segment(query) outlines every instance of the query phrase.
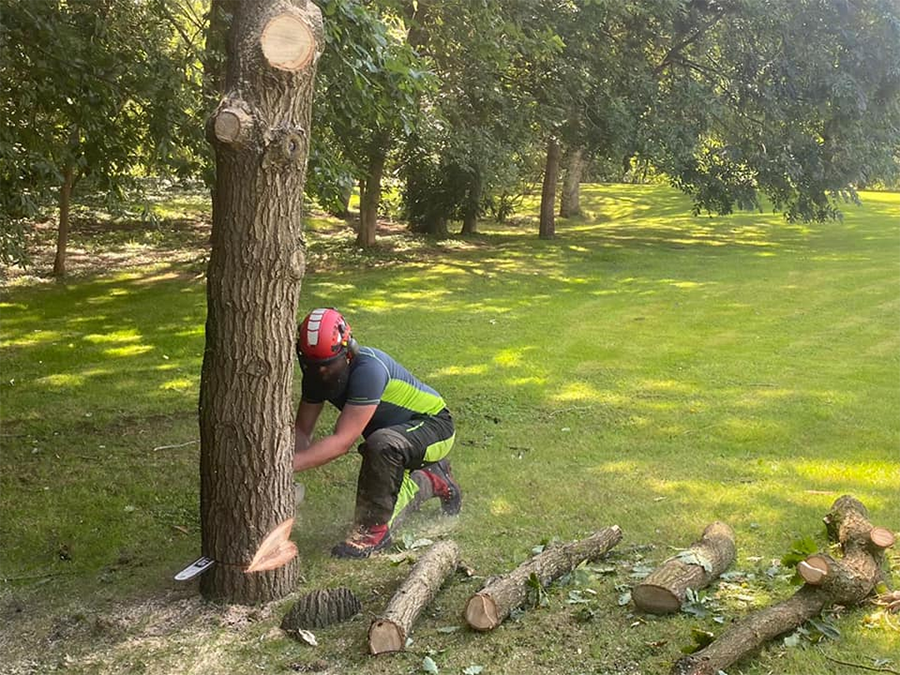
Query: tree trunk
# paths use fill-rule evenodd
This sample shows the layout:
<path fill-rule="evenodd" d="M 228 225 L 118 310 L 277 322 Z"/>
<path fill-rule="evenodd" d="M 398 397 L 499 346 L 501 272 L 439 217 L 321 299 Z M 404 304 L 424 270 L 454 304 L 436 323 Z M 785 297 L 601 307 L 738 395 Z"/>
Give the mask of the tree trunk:
<path fill-rule="evenodd" d="M 376 239 L 377 219 L 381 193 L 381 184 L 386 156 L 385 146 L 379 143 L 370 156 L 368 172 L 361 190 L 360 203 L 360 225 L 356 242 L 360 246 L 366 248 L 374 246 Z"/>
<path fill-rule="evenodd" d="M 483 183 L 480 171 L 477 171 L 475 176 L 471 183 L 468 193 L 466 206 L 461 234 L 466 235 L 477 234 L 477 225 L 481 202 L 482 187 Z"/>
<path fill-rule="evenodd" d="M 580 184 L 584 167 L 583 155 L 581 148 L 573 148 L 569 154 L 561 198 L 560 217 L 568 218 L 581 215 L 580 202 Z"/>
<path fill-rule="evenodd" d="M 634 588 L 632 592 L 632 598 L 637 608 L 645 612 L 660 614 L 670 613 L 678 611 L 684 601 L 688 589 L 697 590 L 705 587 L 726 570 L 734 560 L 736 551 L 733 529 L 723 522 L 715 522 L 705 528 L 700 540 L 696 542 L 686 551 L 668 560 Z"/>
<path fill-rule="evenodd" d="M 369 652 L 374 655 L 381 653 L 403 651 L 413 625 L 423 609 L 430 603 L 447 577 L 455 571 L 459 564 L 460 554 L 458 547 L 453 541 L 445 540 L 433 545 L 414 566 L 408 576 L 390 602 L 385 612 L 371 623 L 368 635 Z"/>
<path fill-rule="evenodd" d="M 292 592 L 298 565 L 296 558 L 274 570 L 247 574 L 244 570 L 268 533 L 293 515 L 294 495 L 292 484 L 293 419 L 292 414 L 293 351 L 299 290 L 305 267 L 301 210 L 307 156 L 316 51 L 325 45 L 320 12 L 312 3 L 299 7 L 283 0 L 249 0 L 239 3 L 234 17 L 224 96 L 206 129 L 216 155 L 216 180 L 213 192 L 213 223 L 208 270 L 206 340 L 199 400 L 202 554 L 218 562 L 201 577 L 200 591 L 206 598 L 244 604 L 267 602 Z"/>
<path fill-rule="evenodd" d="M 825 520 L 830 535 L 838 540 L 843 551 L 843 558 L 839 561 L 825 555 L 813 556 L 812 566 L 828 568 L 826 572 L 812 584 L 808 583 L 787 600 L 751 614 L 735 624 L 708 646 L 694 654 L 679 659 L 673 666 L 672 675 L 713 675 L 724 670 L 775 637 L 795 629 L 833 604 L 849 606 L 862 602 L 872 591 L 881 578 L 881 565 L 884 557 L 883 548 L 874 543 L 871 537 L 873 527 L 869 522 L 865 507 L 853 497 L 843 496 L 836 501 Z"/>
<path fill-rule="evenodd" d="M 66 274 L 66 264 L 67 246 L 70 224 L 70 212 L 71 198 L 74 182 L 74 161 L 68 161 L 63 170 L 64 180 L 60 188 L 58 201 L 59 209 L 59 216 L 57 244 L 53 270 L 53 276 L 61 280 Z"/>
<path fill-rule="evenodd" d="M 546 166 L 543 183 L 540 212 L 539 239 L 551 239 L 555 237 L 555 202 L 560 160 L 560 147 L 558 141 L 552 137 L 548 143 Z"/>
<path fill-rule="evenodd" d="M 614 525 L 599 531 L 584 539 L 562 546 L 549 548 L 527 560 L 512 572 L 494 579 L 468 600 L 465 611 L 466 620 L 472 628 L 481 631 L 492 630 L 501 624 L 511 611 L 525 602 L 532 575 L 536 577 L 541 586 L 545 586 L 555 579 L 571 571 L 583 561 L 598 559 L 614 547 L 621 539 L 622 533 L 619 527 Z"/>

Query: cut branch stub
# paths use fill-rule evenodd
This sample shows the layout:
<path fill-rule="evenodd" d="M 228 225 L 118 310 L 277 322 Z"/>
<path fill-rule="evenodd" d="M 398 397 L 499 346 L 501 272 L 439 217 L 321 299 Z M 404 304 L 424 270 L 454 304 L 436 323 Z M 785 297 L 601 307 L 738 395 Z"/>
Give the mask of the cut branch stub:
<path fill-rule="evenodd" d="M 734 560 L 736 552 L 734 531 L 727 524 L 717 521 L 706 527 L 700 540 L 696 542 L 688 549 L 664 563 L 633 589 L 632 598 L 637 608 L 645 612 L 660 614 L 670 613 L 678 611 L 685 599 L 688 589 L 695 590 L 705 587 L 721 574 Z"/>
<path fill-rule="evenodd" d="M 249 136 L 252 125 L 252 118 L 246 111 L 236 107 L 227 107 L 219 110 L 215 116 L 214 131 L 216 138 L 221 142 L 238 146 L 243 145 Z"/>
<path fill-rule="evenodd" d="M 815 586 L 821 585 L 828 576 L 832 568 L 833 560 L 828 556 L 821 554 L 815 554 L 808 557 L 797 565 L 797 572 L 805 583 Z"/>
<path fill-rule="evenodd" d="M 459 566 L 460 552 L 454 541 L 446 540 L 435 544 L 420 558 L 390 602 L 384 613 L 371 623 L 368 636 L 369 650 L 371 654 L 402 651 L 412 627 L 421 612 L 434 597 L 445 580 Z"/>
<path fill-rule="evenodd" d="M 533 576 L 543 586 L 574 569 L 585 560 L 594 560 L 603 556 L 622 539 L 621 529 L 615 525 L 599 531 L 584 539 L 561 546 L 548 548 L 523 563 L 513 571 L 491 581 L 468 601 L 465 610 L 465 619 L 472 628 L 481 631 L 491 630 L 499 626 L 512 610 L 525 602 Z"/>
<path fill-rule="evenodd" d="M 316 50 L 316 43 L 314 35 L 309 26 L 298 17 L 288 13 L 284 13 L 273 17 L 266 25 L 260 37 L 260 43 L 263 54 L 269 64 L 274 68 L 287 71 L 297 71 L 303 69 L 311 62 Z"/>
<path fill-rule="evenodd" d="M 873 545 L 880 549 L 885 549 L 891 547 L 895 542 L 895 536 L 892 531 L 884 527 L 879 526 L 872 529 L 869 534 L 869 538 Z"/>

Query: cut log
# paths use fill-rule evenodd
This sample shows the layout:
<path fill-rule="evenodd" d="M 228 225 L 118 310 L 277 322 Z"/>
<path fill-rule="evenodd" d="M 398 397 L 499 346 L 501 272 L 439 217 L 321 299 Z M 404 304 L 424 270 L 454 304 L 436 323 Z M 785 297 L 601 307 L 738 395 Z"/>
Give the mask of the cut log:
<path fill-rule="evenodd" d="M 472 628 L 481 631 L 489 631 L 499 626 L 512 610 L 524 603 L 527 597 L 529 582 L 533 574 L 543 587 L 587 560 L 595 560 L 603 556 L 621 540 L 622 532 L 618 526 L 614 525 L 597 532 L 584 539 L 561 546 L 548 548 L 523 563 L 510 573 L 491 580 L 466 603 L 465 619 Z"/>
<path fill-rule="evenodd" d="M 316 41 L 313 32 L 304 20 L 292 13 L 284 13 L 276 16 L 269 20 L 262 32 L 260 39 L 260 44 L 264 57 L 271 66 L 280 70 L 295 71 L 305 68 L 311 62 L 316 51 Z"/>
<path fill-rule="evenodd" d="M 361 603 L 349 589 L 342 587 L 338 588 L 314 591 L 300 598 L 282 620 L 281 628 L 287 632 L 296 632 L 301 629 L 319 628 L 342 622 L 353 617 L 361 611 Z"/>
<path fill-rule="evenodd" d="M 678 611 L 685 599 L 688 589 L 697 590 L 706 587 L 733 563 L 736 551 L 734 531 L 727 524 L 717 521 L 706 527 L 700 540 L 692 544 L 690 548 L 665 562 L 632 590 L 632 598 L 637 608 L 642 611 L 657 614 L 664 614 Z"/>
<path fill-rule="evenodd" d="M 713 675 L 724 670 L 775 637 L 795 629 L 833 604 L 848 606 L 860 603 L 871 593 L 881 577 L 881 565 L 883 561 L 883 549 L 871 545 L 870 535 L 873 528 L 869 521 L 866 509 L 859 501 L 849 496 L 842 496 L 835 502 L 825 520 L 829 535 L 840 543 L 843 555 L 839 560 L 820 554 L 811 562 L 807 558 L 808 568 L 826 571 L 815 584 L 807 583 L 787 600 L 751 614 L 733 625 L 708 646 L 694 654 L 679 659 L 673 666 L 672 675 Z"/>
<path fill-rule="evenodd" d="M 453 541 L 445 540 L 433 545 L 417 562 L 406 579 L 391 600 L 383 614 L 371 623 L 368 635 L 369 652 L 374 655 L 387 652 L 397 652 L 403 650 L 412 627 L 422 611 L 435 596 L 446 578 L 459 566 L 460 555 L 458 547 Z"/>

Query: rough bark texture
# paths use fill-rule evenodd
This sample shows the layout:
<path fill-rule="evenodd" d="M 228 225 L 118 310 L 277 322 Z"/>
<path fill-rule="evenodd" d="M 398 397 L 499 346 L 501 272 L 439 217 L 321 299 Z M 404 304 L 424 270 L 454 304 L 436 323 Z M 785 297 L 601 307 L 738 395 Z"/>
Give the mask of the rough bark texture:
<path fill-rule="evenodd" d="M 465 611 L 465 617 L 470 626 L 479 631 L 491 630 L 499 626 L 512 610 L 524 603 L 528 594 L 529 581 L 534 574 L 542 586 L 571 571 L 585 560 L 594 560 L 603 556 L 621 540 L 622 533 L 619 527 L 614 525 L 599 531 L 584 539 L 562 546 L 549 548 L 532 557 L 510 573 L 490 580 L 487 585 L 469 599 Z"/>
<path fill-rule="evenodd" d="M 368 635 L 369 650 L 371 654 L 402 651 L 413 625 L 422 611 L 432 600 L 447 577 L 455 571 L 459 564 L 460 554 L 458 547 L 453 541 L 445 540 L 433 545 L 419 560 L 390 602 L 385 612 L 371 623 Z"/>
<path fill-rule="evenodd" d="M 377 219 L 381 193 L 381 184 L 386 156 L 385 152 L 380 145 L 370 154 L 368 173 L 366 178 L 361 184 L 360 207 L 360 223 L 356 243 L 362 247 L 369 247 L 374 246 L 376 239 Z"/>
<path fill-rule="evenodd" d="M 543 183 L 540 213 L 539 238 L 544 239 L 551 239 L 555 237 L 555 203 L 560 161 L 560 147 L 558 141 L 552 137 L 548 143 L 547 158 Z"/>
<path fill-rule="evenodd" d="M 825 520 L 830 536 L 841 544 L 843 559 L 835 560 L 826 556 L 828 571 L 816 585 L 806 584 L 790 598 L 780 603 L 751 614 L 735 624 L 707 647 L 676 662 L 672 670 L 673 675 L 715 675 L 779 635 L 795 629 L 827 607 L 836 604 L 847 606 L 858 604 L 870 594 L 881 577 L 881 565 L 883 561 L 883 549 L 872 545 L 869 535 L 872 529 L 865 507 L 853 497 L 843 496 L 835 502 Z"/>
<path fill-rule="evenodd" d="M 70 211 L 71 199 L 74 183 L 74 166 L 73 162 L 68 162 L 64 168 L 63 176 L 64 180 L 59 192 L 59 218 L 57 238 L 57 245 L 53 271 L 53 277 L 61 278 L 66 275 L 66 266 L 67 244 L 70 225 Z"/>
<path fill-rule="evenodd" d="M 566 171 L 563 183 L 559 217 L 567 218 L 580 215 L 580 184 L 584 167 L 583 154 L 579 147 L 571 150 L 568 156 Z"/>
<path fill-rule="evenodd" d="M 302 19 L 312 28 L 320 51 L 324 42 L 320 11 L 313 5 L 280 0 L 246 0 L 235 5 L 224 97 L 217 110 L 240 109 L 248 114 L 250 127 L 241 145 L 229 144 L 214 136 L 215 113 L 207 129 L 216 154 L 216 181 L 213 193 L 213 225 L 207 279 L 207 322 L 199 404 L 202 554 L 218 562 L 200 578 L 203 596 L 243 604 L 266 602 L 293 591 L 298 561 L 270 571 L 248 574 L 243 572 L 268 532 L 293 515 L 294 504 L 291 466 L 293 423 L 292 416 L 293 346 L 298 296 L 305 265 L 301 218 L 315 63 L 296 71 L 274 69 L 264 58 L 259 39 L 268 21 L 285 12 Z"/>
<path fill-rule="evenodd" d="M 465 235 L 476 234 L 478 218 L 480 211 L 483 181 L 480 171 L 477 171 L 470 184 L 466 200 L 463 224 L 460 234 Z"/>
<path fill-rule="evenodd" d="M 287 632 L 295 632 L 301 629 L 309 629 L 326 627 L 350 619 L 361 611 L 361 603 L 349 588 L 341 588 L 314 591 L 300 598 L 283 618 L 281 628 Z"/>
<path fill-rule="evenodd" d="M 637 608 L 643 611 L 658 614 L 677 612 L 684 601 L 688 589 L 696 590 L 705 587 L 726 570 L 734 560 L 736 551 L 734 533 L 731 527 L 721 522 L 715 522 L 706 527 L 700 540 L 696 542 L 685 552 L 668 560 L 633 589 L 632 597 Z"/>

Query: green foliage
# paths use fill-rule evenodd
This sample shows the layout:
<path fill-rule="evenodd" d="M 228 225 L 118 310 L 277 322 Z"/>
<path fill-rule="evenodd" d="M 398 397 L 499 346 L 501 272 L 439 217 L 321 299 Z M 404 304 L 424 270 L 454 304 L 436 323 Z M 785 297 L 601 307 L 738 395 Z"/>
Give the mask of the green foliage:
<path fill-rule="evenodd" d="M 138 171 L 163 168 L 178 175 L 192 175 L 198 168 L 197 144 L 202 134 L 196 119 L 199 84 L 188 55 L 173 39 L 171 27 L 154 12 L 154 2 L 123 3 L 110 0 L 31 0 L 27 2 L 4 0 L 1 7 L 0 42 L 5 46 L 0 75 L 0 118 L 0 256 L 4 262 L 22 263 L 26 260 L 20 221 L 37 217 L 60 186 L 67 166 L 74 170 L 76 182 L 84 178 L 92 189 L 103 194 L 109 206 L 120 203 L 127 188 L 135 188 Z"/>
<path fill-rule="evenodd" d="M 431 77 L 398 30 L 396 17 L 378 10 L 376 6 L 353 0 L 325 0 L 319 4 L 323 14 L 326 46 L 318 65 L 308 192 L 325 206 L 333 209 L 349 183 L 367 176 L 372 155 L 390 150 L 395 136 L 405 137 L 416 129 L 419 113 L 418 100 L 432 85 Z"/>

